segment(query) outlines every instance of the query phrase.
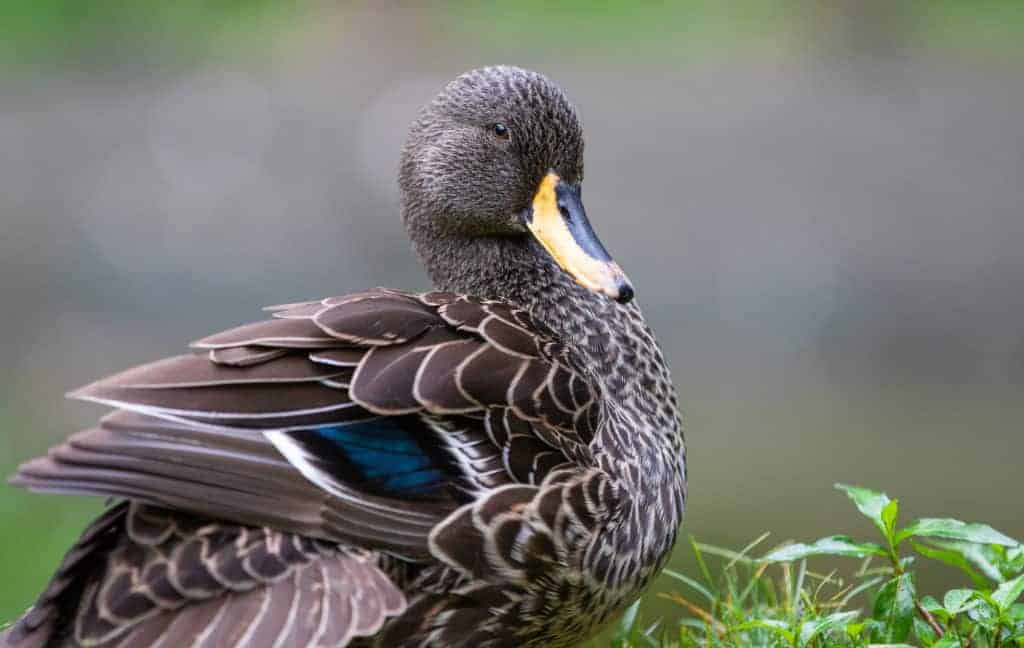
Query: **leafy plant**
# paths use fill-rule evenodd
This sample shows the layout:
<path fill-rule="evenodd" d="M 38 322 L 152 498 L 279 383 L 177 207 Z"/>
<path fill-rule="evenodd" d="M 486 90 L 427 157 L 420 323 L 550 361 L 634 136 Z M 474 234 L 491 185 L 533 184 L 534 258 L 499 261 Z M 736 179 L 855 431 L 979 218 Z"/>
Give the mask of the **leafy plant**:
<path fill-rule="evenodd" d="M 880 535 L 874 542 L 834 534 L 809 543 L 796 543 L 776 548 L 759 559 L 751 555 L 767 534 L 737 553 L 691 541 L 698 568 L 698 579 L 668 569 L 664 573 L 679 584 L 680 590 L 657 595 L 678 605 L 683 618 L 645 623 L 639 605 L 634 605 L 623 617 L 611 644 L 616 647 L 800 648 L 893 646 L 922 646 L 926 648 L 1024 648 L 1024 603 L 1018 602 L 1024 592 L 1024 545 L 987 525 L 946 518 L 922 518 L 900 527 L 898 501 L 881 492 L 837 483 L 859 511 L 873 522 Z M 939 562 L 960 570 L 972 587 L 952 589 L 939 596 L 918 592 L 913 568 L 918 558 Z M 851 583 L 845 581 L 836 570 L 823 574 L 809 570 L 807 561 L 824 556 L 860 559 Z M 716 560 L 716 576 L 708 566 Z"/>

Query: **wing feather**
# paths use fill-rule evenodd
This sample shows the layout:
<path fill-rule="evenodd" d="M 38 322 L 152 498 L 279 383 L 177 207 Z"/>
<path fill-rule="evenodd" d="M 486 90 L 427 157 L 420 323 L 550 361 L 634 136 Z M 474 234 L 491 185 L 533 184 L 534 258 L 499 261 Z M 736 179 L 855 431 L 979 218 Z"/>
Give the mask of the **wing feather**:
<path fill-rule="evenodd" d="M 371 552 L 338 548 L 277 531 L 215 523 L 151 507 L 123 504 L 111 509 L 87 530 L 63 564 L 62 571 L 79 577 L 53 582 L 31 611 L 0 637 L 2 646 L 40 646 L 68 634 L 77 644 L 107 647 L 153 646 L 211 648 L 222 646 L 344 646 L 352 637 L 374 634 L 388 617 L 401 613 L 407 605 L 404 596 L 378 567 L 379 556 Z M 77 606 L 77 614 L 65 617 L 60 610 L 69 603 Z M 158 528 L 162 531 L 136 536 L 132 530 Z"/>
<path fill-rule="evenodd" d="M 338 340 L 321 329 L 309 318 L 286 318 L 276 317 L 271 319 L 244 325 L 206 337 L 193 343 L 193 348 L 204 350 L 233 348 L 247 346 L 256 346 L 295 349 L 308 349 L 325 348 L 337 345 Z"/>
<path fill-rule="evenodd" d="M 46 456 L 24 463 L 11 481 L 19 486 L 46 492 L 85 492 L 133 499 L 251 525 L 276 527 L 313 537 L 377 546 L 411 557 L 426 555 L 425 537 L 446 511 L 424 502 L 406 503 L 351 491 L 345 499 L 322 490 L 299 474 L 264 436 L 237 430 L 213 430 L 173 424 L 132 413 L 120 412 L 104 420 L 100 427 L 80 432 Z"/>
<path fill-rule="evenodd" d="M 524 574 L 560 557 L 550 525 L 569 522 L 545 518 L 547 502 L 569 500 L 578 534 L 603 513 L 590 506 L 586 489 L 567 490 L 569 466 L 592 463 L 588 446 L 601 422 L 600 393 L 574 366 L 566 348 L 524 310 L 509 304 L 438 292 L 417 295 L 377 288 L 364 293 L 272 308 L 271 318 L 215 334 L 193 344 L 200 354 L 180 356 L 132 369 L 84 387 L 71 395 L 122 410 L 19 469 L 12 482 L 35 490 L 109 495 L 237 524 L 385 551 L 417 561 L 432 554 L 463 572 Z M 242 642 L 321 636 L 324 645 L 336 645 L 371 632 L 406 602 L 381 572 L 358 569 L 348 556 L 320 559 L 320 571 L 301 575 L 294 569 L 258 588 L 224 590 L 221 604 L 188 605 L 188 613 L 161 613 L 116 635 L 132 642 L 159 638 L 169 645 L 212 645 L 242 628 Z M 258 551 L 248 560 L 194 573 L 189 597 L 224 587 L 240 570 L 259 573 Z M 71 551 L 67 568 L 55 576 L 49 601 L 83 581 L 78 555 L 92 555 L 87 541 Z M 167 527 L 140 514 L 133 523 L 139 540 L 169 542 Z M 45 599 L 14 629 L 52 626 L 56 608 Z M 176 591 L 167 580 L 153 583 L 153 595 L 165 611 Z M 124 597 L 114 611 L 124 617 L 139 616 L 144 600 Z M 100 589 L 81 592 L 83 601 L 110 596 Z M 329 581 L 330 594 L 305 598 Z M 94 531 L 95 542 L 107 542 L 102 531 Z M 266 565 L 287 566 L 271 555 Z"/>

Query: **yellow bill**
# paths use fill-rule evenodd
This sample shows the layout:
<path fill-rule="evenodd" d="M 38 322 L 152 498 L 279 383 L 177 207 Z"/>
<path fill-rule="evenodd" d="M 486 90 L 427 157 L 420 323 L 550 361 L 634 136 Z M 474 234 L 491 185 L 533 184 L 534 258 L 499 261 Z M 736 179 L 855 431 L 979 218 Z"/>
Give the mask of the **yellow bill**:
<path fill-rule="evenodd" d="M 584 287 L 607 296 L 621 303 L 628 303 L 635 294 L 631 284 L 621 269 L 612 259 L 594 232 L 586 216 L 578 189 L 562 181 L 556 173 L 549 172 L 541 182 L 526 216 L 527 227 L 560 267 Z"/>

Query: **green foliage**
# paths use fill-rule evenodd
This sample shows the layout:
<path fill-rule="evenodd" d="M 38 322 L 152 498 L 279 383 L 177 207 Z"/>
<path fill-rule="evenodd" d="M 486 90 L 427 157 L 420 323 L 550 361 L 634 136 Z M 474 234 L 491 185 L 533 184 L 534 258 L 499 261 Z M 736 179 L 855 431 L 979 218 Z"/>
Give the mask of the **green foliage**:
<path fill-rule="evenodd" d="M 886 549 L 874 543 L 857 543 L 847 536 L 830 536 L 809 544 L 799 543 L 786 546 L 776 550 L 767 555 L 764 559 L 770 562 L 788 562 L 816 555 L 837 555 L 866 558 L 872 555 L 886 556 Z"/>
<path fill-rule="evenodd" d="M 679 587 L 657 595 L 679 606 L 679 618 L 644 621 L 642 608 L 634 604 L 622 618 L 611 644 L 617 648 L 648 646 L 667 648 L 852 648 L 914 646 L 929 648 L 1024 648 L 1024 545 L 987 525 L 950 519 L 924 518 L 899 526 L 899 502 L 882 493 L 859 487 L 837 484 L 859 511 L 877 527 L 881 542 L 864 541 L 843 535 L 831 535 L 810 543 L 795 543 L 776 548 L 759 559 L 751 555 L 767 534 L 737 553 L 691 541 L 700 576 L 692 577 L 668 569 L 663 573 Z M 913 568 L 917 558 L 936 561 L 960 571 L 968 586 L 937 594 L 919 592 Z M 807 559 L 822 561 L 826 556 L 859 559 L 826 573 L 810 570 Z M 838 575 L 844 567 L 854 567 L 850 579 Z"/>
<path fill-rule="evenodd" d="M 851 3 L 841 8 L 791 0 L 781 2 L 686 0 L 671 2 L 607 2 L 523 0 L 515 3 L 436 2 L 406 9 L 423 31 L 466 44 L 478 56 L 504 58 L 511 43 L 544 58 L 565 58 L 673 61 L 721 47 L 749 49 L 758 45 L 774 49 L 787 44 L 800 44 L 797 53 L 805 56 L 807 26 L 814 26 L 816 36 L 832 42 L 842 36 L 845 23 L 856 24 L 882 43 L 894 38 L 930 49 L 963 51 L 983 55 L 1018 55 L 1024 42 L 1024 4 L 1017 0 L 939 0 L 895 5 L 882 12 L 868 3 Z M 178 0 L 171 2 L 136 0 L 0 0 L 0 68 L 30 64 L 87 66 L 124 64 L 127 52 L 131 57 L 164 64 L 193 62 L 233 54 L 242 60 L 261 55 L 277 33 L 308 32 L 327 21 L 344 30 L 347 14 L 360 10 L 356 3 L 298 3 L 285 0 Z M 830 24 L 836 31 L 831 36 L 817 32 Z"/>
<path fill-rule="evenodd" d="M 301 5 L 275 0 L 223 0 L 216 2 L 201 0 L 177 0 L 173 2 L 154 2 L 126 0 L 104 0 L 100 2 L 80 2 L 76 0 L 0 0 L 0 67 L 42 63 L 109 66 L 115 61 L 123 63 L 126 52 L 131 52 L 133 58 L 184 62 L 216 57 L 235 50 L 251 55 L 263 49 L 274 32 L 286 29 L 302 15 Z"/>

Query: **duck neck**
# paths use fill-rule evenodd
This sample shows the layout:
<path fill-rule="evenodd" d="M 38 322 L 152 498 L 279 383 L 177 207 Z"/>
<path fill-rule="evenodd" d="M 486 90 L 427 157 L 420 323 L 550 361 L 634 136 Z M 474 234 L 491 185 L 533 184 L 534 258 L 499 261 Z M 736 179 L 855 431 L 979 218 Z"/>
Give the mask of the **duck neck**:
<path fill-rule="evenodd" d="M 677 400 L 665 359 L 636 302 L 624 305 L 584 288 L 558 267 L 534 239 L 527 237 L 469 237 L 454 242 L 449 235 L 444 246 L 416 245 L 437 289 L 494 299 L 502 299 L 529 309 L 535 318 L 552 330 L 571 352 L 574 365 L 602 390 L 602 400 L 631 420 L 625 425 L 667 436 L 623 435 L 621 439 L 599 439 L 602 450 L 648 465 L 653 458 L 645 455 L 645 446 L 664 444 L 667 438 L 672 449 L 682 453 L 682 435 L 678 421 Z M 676 463 L 676 458 L 663 458 L 658 463 Z"/>
<path fill-rule="evenodd" d="M 436 289 L 491 299 L 501 299 L 529 309 L 534 317 L 550 328 L 571 348 L 576 366 L 601 385 L 608 396 L 618 396 L 624 391 L 638 388 L 631 374 L 621 372 L 621 355 L 626 352 L 660 358 L 653 337 L 647 332 L 638 308 L 634 305 L 624 306 L 582 287 L 557 266 L 539 244 L 530 236 L 453 236 L 450 232 L 441 237 L 436 231 L 430 239 L 444 240 L 445 245 L 416 245 Z"/>
<path fill-rule="evenodd" d="M 549 327 L 570 352 L 572 364 L 601 390 L 602 424 L 590 445 L 591 460 L 627 494 L 622 513 L 629 521 L 616 526 L 608 538 L 615 550 L 634 566 L 632 587 L 643 587 L 667 558 L 683 516 L 686 487 L 685 447 L 674 386 L 660 349 L 635 302 L 623 305 L 583 288 L 562 271 L 532 239 L 474 238 L 439 249 L 433 246 L 419 250 L 437 289 L 508 301 L 528 308 L 536 320 Z"/>

